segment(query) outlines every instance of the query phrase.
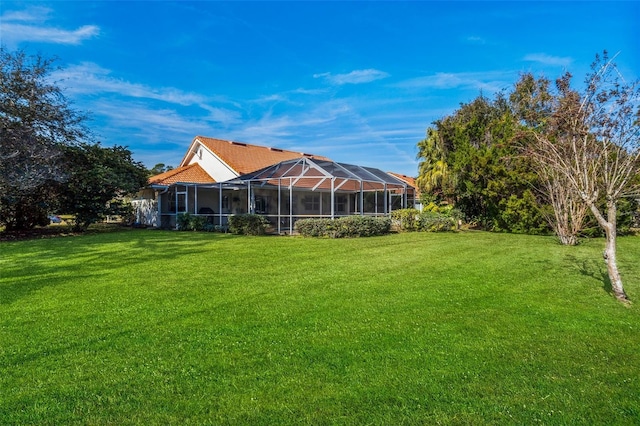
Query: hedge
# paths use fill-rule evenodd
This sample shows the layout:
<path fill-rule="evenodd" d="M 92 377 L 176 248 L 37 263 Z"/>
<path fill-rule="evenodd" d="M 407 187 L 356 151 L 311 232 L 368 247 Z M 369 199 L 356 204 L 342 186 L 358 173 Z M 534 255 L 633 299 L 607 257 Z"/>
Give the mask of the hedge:
<path fill-rule="evenodd" d="M 421 212 L 416 209 L 406 209 L 396 210 L 391 213 L 392 222 L 395 228 L 401 231 L 415 231 L 438 232 L 451 231 L 456 229 L 458 220 L 454 211 L 449 211 L 444 213 L 433 211 L 425 211 Z"/>
<path fill-rule="evenodd" d="M 356 237 L 364 237 L 388 234 L 391 228 L 391 219 L 387 217 L 355 216 L 348 216 L 335 219 L 316 218 L 302 219 L 295 222 L 295 229 L 300 235 L 308 237 L 329 237 L 333 238 Z"/>
<path fill-rule="evenodd" d="M 253 214 L 243 214 L 241 215 L 234 215 L 229 217 L 229 230 L 231 233 L 245 235 L 262 235 L 266 233 L 266 228 L 269 224 L 268 220 L 264 216 Z"/>

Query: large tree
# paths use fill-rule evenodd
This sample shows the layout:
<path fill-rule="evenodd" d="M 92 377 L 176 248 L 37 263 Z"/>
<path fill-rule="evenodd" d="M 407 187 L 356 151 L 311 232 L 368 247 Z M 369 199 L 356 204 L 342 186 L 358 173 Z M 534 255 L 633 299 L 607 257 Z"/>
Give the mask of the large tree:
<path fill-rule="evenodd" d="M 481 95 L 469 103 L 463 104 L 452 114 L 434 122 L 427 132 L 427 137 L 418 143 L 420 164 L 417 182 L 423 191 L 432 194 L 437 199 L 452 204 L 464 214 L 466 220 L 477 223 L 487 230 L 536 233 L 545 232 L 547 227 L 533 194 L 531 181 L 536 179 L 525 159 L 518 155 L 518 148 L 514 140 L 518 127 L 518 122 L 507 99 L 499 93 L 493 101 Z"/>
<path fill-rule="evenodd" d="M 128 212 L 129 203 L 124 202 L 124 196 L 135 192 L 146 184 L 148 171 L 142 164 L 133 160 L 131 153 L 127 148 L 119 146 L 109 147 L 103 147 L 99 144 L 82 144 L 78 146 L 65 147 L 63 155 L 64 166 L 68 177 L 64 183 L 57 186 L 59 207 L 62 211 L 75 215 L 75 229 L 79 231 L 85 230 L 89 225 L 103 219 L 106 215 L 121 215 Z"/>
<path fill-rule="evenodd" d="M 55 62 L 40 56 L 28 56 L 22 51 L 12 53 L 2 48 L 0 52 L 1 73 L 0 78 L 0 223 L 8 230 L 26 229 L 49 223 L 47 213 L 55 210 L 75 215 L 77 229 L 83 229 L 107 215 L 121 213 L 122 196 L 135 191 L 145 185 L 148 172 L 141 164 L 133 161 L 130 150 L 119 146 L 108 148 L 94 142 L 85 126 L 86 116 L 74 110 L 58 86 L 49 79 Z"/>
<path fill-rule="evenodd" d="M 544 161 L 534 161 L 529 163 L 538 176 L 536 188 L 540 203 L 551 208 L 540 209 L 562 244 L 567 245 L 578 245 L 579 236 L 584 227 L 587 213 L 587 207 L 576 193 L 571 190 L 564 176 Z M 525 73 L 519 79 L 509 97 L 511 106 L 523 130 L 519 132 L 517 138 L 520 142 L 523 153 L 527 154 L 538 145 L 533 135 L 546 132 L 548 128 L 556 99 L 550 88 L 552 82 L 544 77 L 536 78 L 530 73 Z"/>
<path fill-rule="evenodd" d="M 3 46 L 0 50 L 0 221 L 9 229 L 24 229 L 40 224 L 47 211 L 51 199 L 47 189 L 50 183 L 64 181 L 65 175 L 61 161 L 62 147 L 76 144 L 87 137 L 88 132 L 84 125 L 85 116 L 71 108 L 70 103 L 57 86 L 50 81 L 49 77 L 54 68 L 54 60 L 46 59 L 39 55 L 29 57 L 23 52 L 9 52 Z"/>
<path fill-rule="evenodd" d="M 531 152 L 539 164 L 543 164 L 559 176 L 574 196 L 580 198 L 589 209 L 604 232 L 606 239 L 604 254 L 612 291 L 619 300 L 628 301 L 617 264 L 617 215 L 619 205 L 624 197 L 640 195 L 640 184 L 635 180 L 640 170 L 640 81 L 626 83 L 617 68 L 605 51 L 602 56 L 598 55 L 586 80 L 586 87 L 582 93 L 571 88 L 571 74 L 566 74 L 556 82 L 558 95 L 548 116 L 548 125 L 541 129 L 533 131 L 534 141 Z"/>

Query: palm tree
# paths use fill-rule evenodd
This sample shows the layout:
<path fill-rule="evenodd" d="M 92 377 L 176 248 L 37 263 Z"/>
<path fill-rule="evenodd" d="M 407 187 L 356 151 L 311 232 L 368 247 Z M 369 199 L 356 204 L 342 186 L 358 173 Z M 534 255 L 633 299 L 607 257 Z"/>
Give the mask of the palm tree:
<path fill-rule="evenodd" d="M 449 173 L 449 168 L 438 132 L 438 131 L 432 128 L 427 128 L 427 137 L 418 143 L 419 152 L 417 158 L 422 160 L 419 164 L 419 171 L 417 183 L 421 191 L 426 194 L 432 194 L 438 197 L 444 197 L 445 189 L 453 183 L 453 176 Z"/>

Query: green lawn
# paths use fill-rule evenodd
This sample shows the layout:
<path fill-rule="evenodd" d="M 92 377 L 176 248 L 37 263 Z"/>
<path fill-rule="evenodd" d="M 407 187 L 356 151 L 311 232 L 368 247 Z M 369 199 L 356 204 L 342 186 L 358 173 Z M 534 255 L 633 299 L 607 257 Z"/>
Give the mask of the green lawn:
<path fill-rule="evenodd" d="M 219 234 L 136 230 L 92 235 L 0 243 L 0 424 L 371 424 L 378 425 L 419 424 L 640 424 L 640 237 L 620 238 L 619 263 L 632 306 L 624 307 L 606 292 L 602 240 L 590 240 L 577 247 L 561 247 L 552 238 L 490 233 L 406 234 L 348 240 L 308 239 L 293 237 L 243 237 Z"/>

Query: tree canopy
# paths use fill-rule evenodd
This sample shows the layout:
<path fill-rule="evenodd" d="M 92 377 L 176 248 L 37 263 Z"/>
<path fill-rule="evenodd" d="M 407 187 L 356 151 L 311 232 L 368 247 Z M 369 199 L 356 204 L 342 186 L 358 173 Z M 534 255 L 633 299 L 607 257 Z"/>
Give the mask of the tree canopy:
<path fill-rule="evenodd" d="M 463 104 L 452 114 L 434 122 L 427 132 L 427 137 L 418 143 L 420 164 L 417 182 L 423 192 L 431 195 L 436 201 L 452 204 L 463 213 L 468 222 L 475 223 L 483 229 L 516 232 L 541 233 L 547 231 L 547 225 L 533 193 L 533 185 L 538 177 L 528 168 L 527 160 L 520 156 L 515 136 L 519 129 L 519 121 L 509 102 L 501 93 L 493 101 L 481 95 L 469 103 Z"/>
<path fill-rule="evenodd" d="M 0 53 L 0 223 L 8 230 L 28 229 L 35 226 L 48 224 L 48 214 L 58 209 L 64 209 L 65 213 L 76 213 L 83 228 L 109 211 L 108 201 L 124 192 L 140 188 L 144 183 L 146 171 L 141 164 L 134 162 L 129 151 L 124 147 L 104 148 L 94 142 L 91 134 L 86 126 L 87 115 L 73 109 L 62 91 L 50 78 L 56 60 L 44 58 L 40 55 L 29 56 L 23 51 L 11 52 L 2 46 Z"/>

